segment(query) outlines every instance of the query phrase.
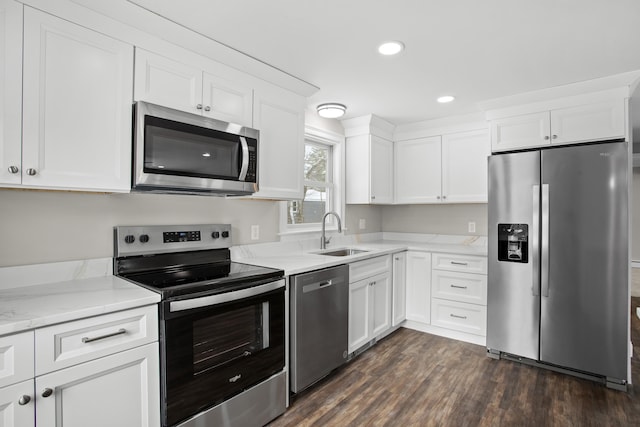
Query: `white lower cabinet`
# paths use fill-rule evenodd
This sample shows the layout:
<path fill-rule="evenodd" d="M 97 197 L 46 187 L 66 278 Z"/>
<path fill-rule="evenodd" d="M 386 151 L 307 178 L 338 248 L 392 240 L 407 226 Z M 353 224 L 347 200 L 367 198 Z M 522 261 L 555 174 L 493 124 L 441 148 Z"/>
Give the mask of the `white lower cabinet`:
<path fill-rule="evenodd" d="M 390 256 L 379 257 L 350 264 L 349 305 L 349 341 L 348 350 L 350 354 L 364 346 L 372 340 L 380 337 L 390 330 L 392 323 L 392 287 L 390 265 Z"/>
<path fill-rule="evenodd" d="M 18 427 L 35 426 L 34 400 L 33 401 L 34 389 L 33 380 L 28 380 L 15 384 L 0 388 L 0 425 L 4 427 Z"/>
<path fill-rule="evenodd" d="M 37 377 L 35 383 L 37 396 L 36 415 L 38 427 L 84 427 L 141 426 L 150 427 L 159 425 L 159 377 L 158 344 L 157 342 Z"/>
<path fill-rule="evenodd" d="M 392 286 L 392 325 L 393 327 L 397 326 L 406 319 L 406 275 L 407 251 L 398 253 L 392 255 L 393 259 L 392 266 L 393 281 Z"/>
<path fill-rule="evenodd" d="M 160 425 L 159 356 L 157 322 L 157 307 L 153 305 L 50 326 L 31 331 L 0 337 L 0 427 L 83 427 L 88 426 L 109 427 L 113 426 L 154 427 Z"/>
<path fill-rule="evenodd" d="M 406 263 L 407 265 L 406 280 L 407 284 L 406 291 L 406 319 L 426 324 L 430 324 L 431 292 L 431 254 L 427 252 L 408 251 Z"/>

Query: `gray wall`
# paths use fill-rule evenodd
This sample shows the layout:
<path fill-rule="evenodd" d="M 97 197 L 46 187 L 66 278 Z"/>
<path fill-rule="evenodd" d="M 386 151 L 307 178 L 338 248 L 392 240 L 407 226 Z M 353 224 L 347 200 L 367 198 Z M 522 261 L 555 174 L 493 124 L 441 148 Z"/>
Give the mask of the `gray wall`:
<path fill-rule="evenodd" d="M 377 206 L 361 205 L 347 205 L 345 215 L 346 219 L 345 224 L 347 228 L 346 234 L 358 234 L 379 232 L 383 231 L 382 226 L 382 212 L 381 207 Z M 365 229 L 359 229 L 359 219 L 365 219 Z"/>
<path fill-rule="evenodd" d="M 102 194 L 54 191 L 0 190 L 0 266 L 7 266 L 113 256 L 113 227 L 117 225 L 224 223 L 231 223 L 233 227 L 233 244 L 259 243 L 278 240 L 278 202 L 198 196 L 142 194 Z M 260 225 L 260 240 L 250 240 L 250 225 Z"/>
<path fill-rule="evenodd" d="M 382 230 L 388 232 L 410 232 L 436 234 L 465 235 L 487 235 L 487 204 L 456 204 L 444 205 L 408 205 L 386 206 L 382 207 Z M 468 233 L 468 221 L 476 221 L 476 233 Z"/>

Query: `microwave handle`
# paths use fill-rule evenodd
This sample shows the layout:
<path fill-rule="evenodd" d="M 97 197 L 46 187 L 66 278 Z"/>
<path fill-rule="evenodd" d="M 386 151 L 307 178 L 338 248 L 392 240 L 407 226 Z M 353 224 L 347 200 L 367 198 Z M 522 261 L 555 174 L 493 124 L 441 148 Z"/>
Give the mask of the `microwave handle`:
<path fill-rule="evenodd" d="M 242 149 L 242 164 L 240 173 L 239 177 L 239 181 L 245 181 L 248 170 L 249 160 L 249 154 L 248 145 L 245 137 L 241 136 L 239 138 L 241 143 Z"/>

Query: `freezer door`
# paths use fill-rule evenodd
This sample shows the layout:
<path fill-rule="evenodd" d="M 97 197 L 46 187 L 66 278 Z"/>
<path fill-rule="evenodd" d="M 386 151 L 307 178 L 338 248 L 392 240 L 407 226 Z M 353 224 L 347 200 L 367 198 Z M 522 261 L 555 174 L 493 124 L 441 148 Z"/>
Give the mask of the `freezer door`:
<path fill-rule="evenodd" d="M 551 149 L 542 152 L 542 188 L 541 283 L 541 338 L 540 361 L 623 380 L 627 377 L 628 296 L 629 240 L 628 215 L 628 150 L 626 142 L 621 142 Z"/>
<path fill-rule="evenodd" d="M 488 253 L 488 293 L 487 348 L 537 360 L 539 353 L 539 316 L 540 312 L 539 283 L 539 260 L 538 237 L 539 229 L 540 151 L 509 154 L 494 155 L 489 158 Z M 500 251 L 500 241 L 505 242 L 505 235 L 521 237 L 525 229 L 528 235 L 526 250 L 527 256 L 519 256 L 511 251 L 505 256 Z M 518 225 L 522 232 L 512 232 L 506 224 Z M 524 248 L 520 248 L 520 254 L 524 254 Z"/>

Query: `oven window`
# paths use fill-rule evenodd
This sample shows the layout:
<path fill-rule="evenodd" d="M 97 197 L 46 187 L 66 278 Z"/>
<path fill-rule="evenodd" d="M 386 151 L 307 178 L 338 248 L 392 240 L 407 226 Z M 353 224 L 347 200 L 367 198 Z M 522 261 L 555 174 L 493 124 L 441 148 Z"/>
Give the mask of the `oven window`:
<path fill-rule="evenodd" d="M 244 357 L 247 357 L 269 347 L 269 302 L 264 303 L 246 307 L 242 307 L 228 313 L 221 313 L 198 320 L 193 323 L 193 357 L 194 375 L 202 374 Z"/>
<path fill-rule="evenodd" d="M 144 172 L 208 178 L 237 179 L 240 173 L 241 159 L 241 147 L 239 138 L 235 135 L 155 117 L 145 116 Z"/>

